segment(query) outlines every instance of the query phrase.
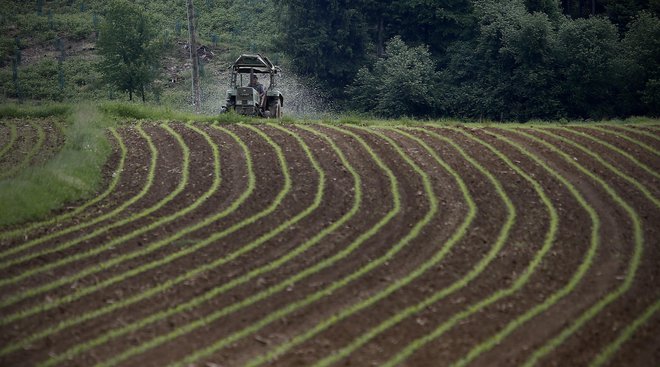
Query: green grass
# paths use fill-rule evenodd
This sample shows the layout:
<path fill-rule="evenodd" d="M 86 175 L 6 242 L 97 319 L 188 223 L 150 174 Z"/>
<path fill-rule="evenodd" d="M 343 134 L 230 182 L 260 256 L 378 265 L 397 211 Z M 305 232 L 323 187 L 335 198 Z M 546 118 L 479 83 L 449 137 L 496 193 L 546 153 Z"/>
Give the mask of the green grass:
<path fill-rule="evenodd" d="M 75 210 L 67 212 L 43 221 L 33 222 L 29 224 L 10 231 L 0 232 L 0 239 L 3 239 L 16 237 L 45 226 L 50 226 L 75 216 L 81 213 L 91 206 L 103 200 L 113 192 L 119 183 L 125 164 L 127 153 L 126 146 L 114 127 L 110 127 L 109 130 L 115 140 L 116 141 L 120 151 L 120 160 L 112 176 L 113 178 L 109 185 L 104 192 L 88 201 L 76 207 Z"/>
<path fill-rule="evenodd" d="M 93 195 L 101 184 L 101 169 L 112 151 L 107 137 L 105 128 L 112 125 L 92 107 L 83 105 L 73 108 L 61 105 L 29 106 L 3 105 L 0 109 L 0 117 L 33 117 L 62 116 L 68 120 L 66 131 L 66 141 L 63 148 L 56 155 L 43 165 L 25 168 L 15 176 L 0 181 L 0 227 L 43 218 L 53 210 L 61 207 L 64 203 Z"/>
<path fill-rule="evenodd" d="M 166 107 L 135 103 L 119 103 L 105 102 L 99 107 L 104 113 L 121 121 L 125 121 L 129 119 L 158 121 L 162 123 L 166 123 L 172 121 L 197 122 L 228 124 L 263 122 L 268 120 L 248 116 L 244 116 L 231 112 L 215 115 L 202 115 L 178 110 Z"/>

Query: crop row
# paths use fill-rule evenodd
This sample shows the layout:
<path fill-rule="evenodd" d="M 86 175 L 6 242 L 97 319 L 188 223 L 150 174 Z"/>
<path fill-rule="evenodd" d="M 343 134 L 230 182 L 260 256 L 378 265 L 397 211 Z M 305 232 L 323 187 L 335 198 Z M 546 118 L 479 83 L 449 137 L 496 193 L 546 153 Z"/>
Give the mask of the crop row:
<path fill-rule="evenodd" d="M 61 122 L 57 121 L 34 119 L 21 120 L 19 119 L 5 119 L 0 122 L 0 127 L 7 131 L 2 133 L 9 136 L 0 146 L 0 166 L 3 170 L 0 173 L 0 179 L 3 179 L 14 176 L 27 167 L 34 163 L 43 162 L 43 158 L 51 156 L 63 144 L 64 136 L 63 127 Z M 45 147 L 47 142 L 49 142 L 49 146 Z"/>
<path fill-rule="evenodd" d="M 362 298 L 306 325 L 304 329 L 244 364 L 259 365 L 278 358 L 360 312 L 376 309 L 381 301 L 396 294 L 439 266 L 470 231 L 479 210 L 460 169 L 445 160 L 435 147 L 443 143 L 485 177 L 507 214 L 501 227 L 489 240 L 493 244 L 465 274 L 424 298 L 391 314 L 315 364 L 323 366 L 339 362 L 392 328 L 466 288 L 485 273 L 512 240 L 511 231 L 520 214 L 497 176 L 464 149 L 466 142 L 480 146 L 481 151 L 500 160 L 534 189 L 549 219 L 542 244 L 524 270 L 506 287 L 497 290 L 466 306 L 421 337 L 409 341 L 383 364 L 398 365 L 467 319 L 524 289 L 558 244 L 556 235 L 563 221 L 547 187 L 500 148 L 463 128 L 375 128 L 319 126 L 287 128 L 272 124 L 264 128 L 242 125 L 238 129 L 262 140 L 275 154 L 283 184 L 267 207 L 223 228 L 216 224 L 234 215 L 258 190 L 252 151 L 238 133 L 229 128 L 188 125 L 184 127 L 202 136 L 213 153 L 213 183 L 191 203 L 167 215 L 154 216 L 185 193 L 190 183 L 190 149 L 178 131 L 162 124 L 163 129 L 176 140 L 182 153 L 182 168 L 177 187 L 158 202 L 133 214 L 128 209 L 145 198 L 153 187 L 160 154 L 153 140 L 140 125 L 136 129 L 149 146 L 150 164 L 142 190 L 111 211 L 1 251 L 0 270 L 27 269 L 0 281 L 0 289 L 19 289 L 1 299 L 0 308 L 6 310 L 26 303 L 34 305 L 3 313 L 0 323 L 4 328 L 30 321 L 43 313 L 74 302 L 196 254 L 282 211 L 283 201 L 290 196 L 297 179 L 308 179 L 317 184 L 309 205 L 252 240 L 219 257 L 103 307 L 91 309 L 45 327 L 0 349 L 0 359 L 18 352 L 37 342 L 80 326 L 96 318 L 115 313 L 187 283 L 250 254 L 322 209 L 330 199 L 326 195 L 330 179 L 319 160 L 319 153 L 308 142 L 313 138 L 323 142 L 353 179 L 351 207 L 338 218 L 279 257 L 271 258 L 268 262 L 171 306 L 115 328 L 104 330 L 87 341 L 75 344 L 39 364 L 45 366 L 60 365 L 106 344 L 173 317 L 190 313 L 238 288 L 288 266 L 323 243 L 328 236 L 346 228 L 360 211 L 365 211 L 364 178 L 338 143 L 349 140 L 367 154 L 372 164 L 386 180 L 390 195 L 386 213 L 337 252 L 305 267 L 248 297 L 215 309 L 172 329 L 116 353 L 99 363 L 102 367 L 125 363 L 185 335 L 193 334 L 224 318 L 241 312 L 352 258 L 361 257 L 362 247 L 403 215 L 406 193 L 400 184 L 402 167 L 392 168 L 377 149 L 389 149 L 420 182 L 419 218 L 385 246 L 387 250 L 357 269 L 342 275 L 309 294 L 266 312 L 244 326 L 189 352 L 171 365 L 184 366 L 207 359 L 244 338 L 316 304 L 332 301 L 334 295 L 393 261 L 416 242 L 439 214 L 441 187 L 433 187 L 431 175 L 445 175 L 454 181 L 467 212 L 441 243 L 432 245 L 438 250 L 410 271 Z M 549 354 L 632 288 L 644 252 L 643 222 L 635 206 L 627 202 L 608 181 L 551 142 L 556 141 L 579 150 L 609 173 L 632 185 L 658 211 L 660 204 L 653 189 L 609 161 L 610 154 L 617 155 L 655 179 L 659 177 L 652 161 L 644 162 L 616 145 L 574 128 L 487 128 L 489 139 L 505 145 L 527 158 L 564 186 L 589 217 L 590 245 L 567 283 L 473 348 L 454 364 L 465 366 L 498 345 L 510 335 L 575 292 L 587 276 L 601 250 L 601 217 L 584 193 L 552 163 L 529 146 L 538 145 L 601 188 L 631 222 L 633 246 L 623 281 L 536 349 L 523 364 L 533 365 Z M 20 283 L 109 252 L 141 236 L 194 214 L 212 197 L 221 194 L 220 146 L 209 136 L 210 129 L 230 137 L 242 151 L 247 176 L 243 191 L 230 205 L 168 235 L 142 244 L 138 249 L 120 253 L 99 264 L 88 264 L 73 272 L 21 291 Z M 111 195 L 117 189 L 128 152 L 119 132 L 111 130 L 121 154 L 117 169 L 105 193 L 68 213 L 28 226 L 26 230 L 0 233 L 4 239 L 73 218 Z M 653 133 L 627 128 L 585 127 L 584 131 L 591 130 L 626 141 L 656 158 L 659 152 L 647 141 L 657 139 Z M 659 308 L 657 301 L 632 322 L 591 362 L 596 366 L 605 363 Z M 294 177 L 282 147 L 272 137 L 275 131 L 294 142 L 316 177 Z M 46 302 L 33 302 L 66 285 L 101 274 L 111 274 L 100 281 L 76 287 L 75 291 Z M 105 237 L 128 223 L 156 216 L 156 220 L 121 235 Z M 212 233 L 181 248 L 171 246 L 200 230 L 213 228 Z M 566 136 L 585 138 L 608 153 L 607 157 Z M 439 166 L 443 173 L 425 171 L 422 158 Z M 139 265 L 117 273 L 118 265 L 143 258 Z M 66 254 L 45 265 L 33 260 L 56 254 Z M 96 244 L 89 249 L 80 246 L 88 240 Z M 418 147 L 417 155 L 410 154 L 410 146 Z M 80 231 L 86 235 L 65 237 Z M 161 258 L 152 255 L 167 250 Z"/>

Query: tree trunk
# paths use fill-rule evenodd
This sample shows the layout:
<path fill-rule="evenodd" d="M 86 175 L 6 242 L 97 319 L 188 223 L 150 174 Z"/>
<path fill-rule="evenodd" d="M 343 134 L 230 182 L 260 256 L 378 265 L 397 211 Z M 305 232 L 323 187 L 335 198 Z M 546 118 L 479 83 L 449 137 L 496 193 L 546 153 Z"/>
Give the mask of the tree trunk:
<path fill-rule="evenodd" d="M 144 85 L 141 86 L 141 90 L 142 102 L 144 103 L 146 102 L 145 95 Z"/>
<path fill-rule="evenodd" d="M 199 79 L 198 59 L 195 34 L 195 28 L 193 0 L 187 0 L 187 6 L 190 47 L 190 54 L 192 66 L 192 83 L 193 105 L 196 113 L 200 113 L 201 101 L 201 93 Z"/>
<path fill-rule="evenodd" d="M 132 94 L 132 89 L 130 89 L 129 92 L 129 101 L 132 101 L 132 97 L 133 93 Z"/>

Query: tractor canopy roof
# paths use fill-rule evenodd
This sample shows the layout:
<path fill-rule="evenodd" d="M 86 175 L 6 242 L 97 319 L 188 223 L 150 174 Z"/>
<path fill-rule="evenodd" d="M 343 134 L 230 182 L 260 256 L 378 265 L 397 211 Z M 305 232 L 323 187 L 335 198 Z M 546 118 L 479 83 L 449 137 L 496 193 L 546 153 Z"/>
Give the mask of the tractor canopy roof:
<path fill-rule="evenodd" d="M 236 60 L 232 67 L 232 71 L 239 73 L 248 73 L 252 72 L 257 73 L 262 73 L 275 74 L 279 72 L 280 68 L 272 64 L 272 62 L 266 57 L 259 54 L 243 54 Z"/>

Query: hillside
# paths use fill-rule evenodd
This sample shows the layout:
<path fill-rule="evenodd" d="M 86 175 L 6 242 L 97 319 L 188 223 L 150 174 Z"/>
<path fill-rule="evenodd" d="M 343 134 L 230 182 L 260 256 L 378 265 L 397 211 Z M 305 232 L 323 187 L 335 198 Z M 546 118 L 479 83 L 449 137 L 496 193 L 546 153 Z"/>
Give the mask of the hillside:
<path fill-rule="evenodd" d="M 103 1 L 40 1 L 27 3 L 7 0 L 0 5 L 0 27 L 2 31 L 0 42 L 0 101 L 13 101 L 17 99 L 66 101 L 115 99 L 123 101 L 127 98 L 104 83 L 95 66 L 99 59 L 95 46 L 99 23 L 103 18 Z M 273 49 L 275 33 L 272 3 L 263 1 L 243 2 L 210 1 L 197 1 L 199 46 L 207 50 L 202 60 L 202 83 L 204 112 L 215 113 L 219 111 L 228 81 L 225 70 L 241 52 L 264 52 L 276 62 L 281 61 L 281 54 Z M 189 108 L 189 99 L 191 67 L 189 52 L 185 3 L 178 1 L 140 1 L 140 5 L 155 21 L 164 52 L 160 74 L 148 92 L 147 101 L 184 110 Z M 256 33 L 247 19 L 256 14 L 260 31 Z M 17 54 L 20 61 L 15 70 L 12 63 Z"/>

